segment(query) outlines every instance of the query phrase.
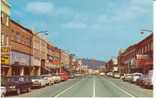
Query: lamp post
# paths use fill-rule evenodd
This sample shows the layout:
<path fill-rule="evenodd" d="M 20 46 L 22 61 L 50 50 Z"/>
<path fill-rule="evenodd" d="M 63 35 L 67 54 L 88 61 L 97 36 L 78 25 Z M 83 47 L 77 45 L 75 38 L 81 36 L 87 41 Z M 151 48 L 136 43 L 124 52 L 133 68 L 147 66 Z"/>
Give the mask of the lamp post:
<path fill-rule="evenodd" d="M 153 33 L 153 31 L 151 30 L 145 29 L 141 29 L 141 34 L 144 34 L 144 32 L 149 32 Z"/>

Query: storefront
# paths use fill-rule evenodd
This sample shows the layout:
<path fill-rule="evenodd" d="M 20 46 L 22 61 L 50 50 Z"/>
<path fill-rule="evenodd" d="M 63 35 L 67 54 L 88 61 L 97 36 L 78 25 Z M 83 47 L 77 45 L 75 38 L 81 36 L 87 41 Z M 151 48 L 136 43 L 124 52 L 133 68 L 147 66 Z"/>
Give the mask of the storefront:
<path fill-rule="evenodd" d="M 136 67 L 137 68 L 135 68 L 137 72 L 140 72 L 146 74 L 150 71 L 149 70 L 153 69 L 153 62 L 152 58 L 148 55 L 136 55 L 136 61 L 135 59 Z"/>
<path fill-rule="evenodd" d="M 10 59 L 10 48 L 8 47 L 1 47 L 1 75 L 7 76 L 11 76 L 11 72 Z"/>
<path fill-rule="evenodd" d="M 30 75 L 32 67 L 31 64 L 31 56 L 26 54 L 14 51 L 12 51 L 11 54 L 11 59 L 12 71 L 12 75 Z"/>
<path fill-rule="evenodd" d="M 31 71 L 31 75 L 40 75 L 41 73 L 41 63 L 40 58 L 38 58 L 32 57 L 32 65 L 33 67 Z"/>

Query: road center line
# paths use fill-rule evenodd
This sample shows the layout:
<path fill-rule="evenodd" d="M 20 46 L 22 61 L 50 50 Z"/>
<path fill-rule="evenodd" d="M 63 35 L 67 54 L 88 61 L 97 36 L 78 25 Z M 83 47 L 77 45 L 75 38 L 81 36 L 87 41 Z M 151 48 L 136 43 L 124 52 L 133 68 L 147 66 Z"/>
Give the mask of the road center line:
<path fill-rule="evenodd" d="M 55 97 L 57 97 L 61 95 L 72 88 L 76 85 L 80 83 L 82 80 L 79 81 L 71 86 L 71 87 L 68 88 L 55 95 Z"/>
<path fill-rule="evenodd" d="M 95 97 L 95 78 L 93 78 L 93 97 Z"/>
<path fill-rule="evenodd" d="M 124 93 L 132 97 L 136 97 L 135 96 L 126 91 L 115 84 L 111 81 L 109 80 L 110 83 L 115 87 Z"/>

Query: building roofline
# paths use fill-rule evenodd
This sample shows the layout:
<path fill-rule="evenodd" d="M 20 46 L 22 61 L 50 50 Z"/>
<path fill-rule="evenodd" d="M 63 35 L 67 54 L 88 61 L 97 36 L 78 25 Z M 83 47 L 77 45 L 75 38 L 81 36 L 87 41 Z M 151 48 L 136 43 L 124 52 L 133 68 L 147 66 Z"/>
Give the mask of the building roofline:
<path fill-rule="evenodd" d="M 32 34 L 33 34 L 32 30 L 29 29 L 18 23 L 14 20 L 10 19 L 11 23 L 12 22 L 23 29 Z"/>

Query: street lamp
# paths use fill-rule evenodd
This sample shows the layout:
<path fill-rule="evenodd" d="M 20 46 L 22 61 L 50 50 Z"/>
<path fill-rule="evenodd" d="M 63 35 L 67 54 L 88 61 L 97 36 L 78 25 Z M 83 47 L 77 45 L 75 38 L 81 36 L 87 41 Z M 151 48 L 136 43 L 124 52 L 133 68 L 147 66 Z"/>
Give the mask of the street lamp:
<path fill-rule="evenodd" d="M 141 29 L 141 34 L 143 34 L 145 32 L 149 32 L 153 33 L 153 31 L 151 30 L 145 29 Z"/>
<path fill-rule="evenodd" d="M 48 31 L 40 31 L 36 33 L 33 35 L 35 36 L 39 34 L 43 34 L 48 35 Z"/>

